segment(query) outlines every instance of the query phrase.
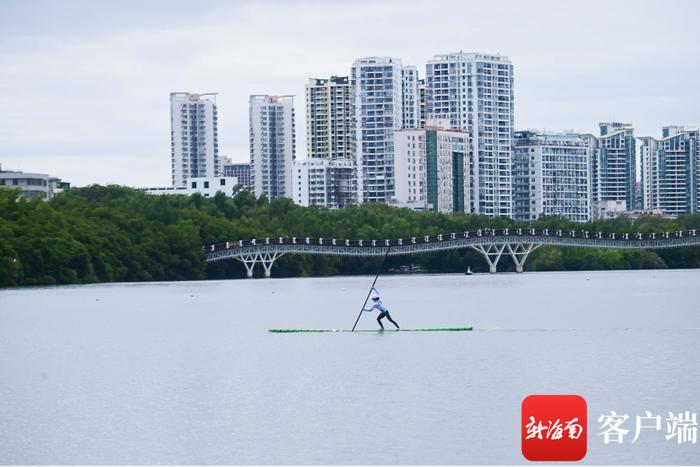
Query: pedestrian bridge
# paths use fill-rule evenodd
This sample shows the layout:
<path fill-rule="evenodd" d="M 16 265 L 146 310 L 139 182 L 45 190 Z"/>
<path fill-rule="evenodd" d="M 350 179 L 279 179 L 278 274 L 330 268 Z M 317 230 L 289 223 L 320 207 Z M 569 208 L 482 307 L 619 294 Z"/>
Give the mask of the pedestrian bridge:
<path fill-rule="evenodd" d="M 480 229 L 471 231 L 395 239 L 352 240 L 348 239 L 297 237 L 271 237 L 214 244 L 204 247 L 207 252 L 206 262 L 212 262 L 230 259 L 239 260 L 245 265 L 248 277 L 253 277 L 254 266 L 259 262 L 263 265 L 266 277 L 270 277 L 272 265 L 283 254 L 308 254 L 338 256 L 394 256 L 434 252 L 457 249 L 471 248 L 482 254 L 489 265 L 490 272 L 495 274 L 500 258 L 505 255 L 512 258 L 517 272 L 522 273 L 525 262 L 529 254 L 542 245 L 582 248 L 637 249 L 652 250 L 700 245 L 700 238 L 695 230 L 643 233 L 607 233 L 576 230 L 528 229 Z"/>

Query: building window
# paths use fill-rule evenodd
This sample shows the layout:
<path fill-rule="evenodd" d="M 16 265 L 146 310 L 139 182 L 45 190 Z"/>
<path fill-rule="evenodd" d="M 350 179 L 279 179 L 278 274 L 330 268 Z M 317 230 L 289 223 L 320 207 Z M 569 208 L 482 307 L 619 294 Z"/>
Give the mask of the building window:
<path fill-rule="evenodd" d="M 192 182 L 191 185 L 192 189 L 196 189 L 197 187 L 197 182 Z"/>
<path fill-rule="evenodd" d="M 204 187 L 205 189 L 209 188 L 209 183 L 208 181 L 204 181 Z"/>
<path fill-rule="evenodd" d="M 225 186 L 226 184 L 226 180 L 223 178 L 220 179 L 220 184 L 221 186 Z"/>

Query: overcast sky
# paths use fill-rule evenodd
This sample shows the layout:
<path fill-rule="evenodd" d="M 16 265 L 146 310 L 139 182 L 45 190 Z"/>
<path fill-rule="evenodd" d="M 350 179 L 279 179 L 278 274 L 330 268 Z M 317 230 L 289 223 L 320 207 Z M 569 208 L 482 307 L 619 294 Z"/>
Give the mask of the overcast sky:
<path fill-rule="evenodd" d="M 169 95 L 170 91 L 218 92 L 220 153 L 238 161 L 248 161 L 248 95 L 253 94 L 294 94 L 297 113 L 297 158 L 305 158 L 304 86 L 308 77 L 347 75 L 354 58 L 373 55 L 397 57 L 424 70 L 425 62 L 435 54 L 458 51 L 496 53 L 508 56 L 514 64 L 516 129 L 530 128 L 597 132 L 597 122 L 614 119 L 634 123 L 637 135 L 659 136 L 664 124 L 700 124 L 700 1 L 463 1 L 307 1 L 303 2 L 111 1 L 0 1 L 0 162 L 2 168 L 49 173 L 80 186 L 92 183 L 116 183 L 137 186 L 169 185 L 170 181 Z"/>

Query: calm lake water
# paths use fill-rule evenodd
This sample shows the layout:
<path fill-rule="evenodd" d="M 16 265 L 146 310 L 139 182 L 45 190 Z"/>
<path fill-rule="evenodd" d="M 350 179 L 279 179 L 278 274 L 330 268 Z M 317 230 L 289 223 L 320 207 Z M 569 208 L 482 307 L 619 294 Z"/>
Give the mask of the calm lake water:
<path fill-rule="evenodd" d="M 664 432 L 644 431 L 634 445 L 629 437 L 623 445 L 604 445 L 596 418 L 612 410 L 630 415 L 631 422 L 646 409 L 666 417 L 669 411 L 700 411 L 700 270 L 672 271 L 541 273 L 481 275 L 411 275 L 381 277 L 378 283 L 385 304 L 403 328 L 474 325 L 475 332 L 456 333 L 268 334 L 267 328 L 351 328 L 373 278 L 351 277 L 128 284 L 0 290 L 0 464 L 415 464 L 526 463 L 520 453 L 520 403 L 527 394 L 580 394 L 588 400 L 589 434 L 587 463 L 699 464 L 700 444 L 679 445 L 664 438 Z M 364 313 L 359 328 L 376 328 L 375 314 Z"/>

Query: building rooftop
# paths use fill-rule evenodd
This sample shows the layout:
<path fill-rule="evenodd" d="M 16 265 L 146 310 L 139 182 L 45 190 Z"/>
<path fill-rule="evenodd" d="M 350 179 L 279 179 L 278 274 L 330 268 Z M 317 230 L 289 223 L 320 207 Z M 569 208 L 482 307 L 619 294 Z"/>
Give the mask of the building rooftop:
<path fill-rule="evenodd" d="M 4 170 L 0 169 L 0 176 L 5 178 L 10 177 L 18 177 L 16 176 L 24 177 L 45 178 L 49 178 L 49 174 L 36 173 L 32 173 L 15 170 Z"/>
<path fill-rule="evenodd" d="M 389 64 L 394 63 L 400 65 L 402 64 L 401 59 L 390 57 L 385 57 L 372 56 L 368 57 L 359 58 L 354 61 L 354 65 L 375 64 Z"/>
<path fill-rule="evenodd" d="M 330 82 L 334 84 L 350 84 L 348 76 L 332 76 L 329 78 L 309 78 L 308 86 L 314 86 L 312 85 L 319 86 L 324 85 Z"/>
<path fill-rule="evenodd" d="M 518 146 L 539 145 L 580 145 L 587 144 L 586 138 L 593 135 L 570 132 L 551 132 L 532 130 L 522 130 L 513 132 L 514 138 L 514 145 Z"/>
<path fill-rule="evenodd" d="M 272 103 L 285 102 L 293 102 L 294 96 L 292 95 L 250 95 L 250 102 Z"/>
<path fill-rule="evenodd" d="M 170 92 L 170 101 L 190 101 L 188 102 L 206 101 L 216 103 L 216 97 L 218 93 L 200 93 L 178 92 Z"/>
<path fill-rule="evenodd" d="M 459 60 L 477 60 L 490 61 L 510 64 L 511 62 L 507 56 L 496 54 L 480 53 L 459 51 L 445 54 L 437 54 L 433 56 L 433 59 L 429 60 L 428 63 Z"/>

